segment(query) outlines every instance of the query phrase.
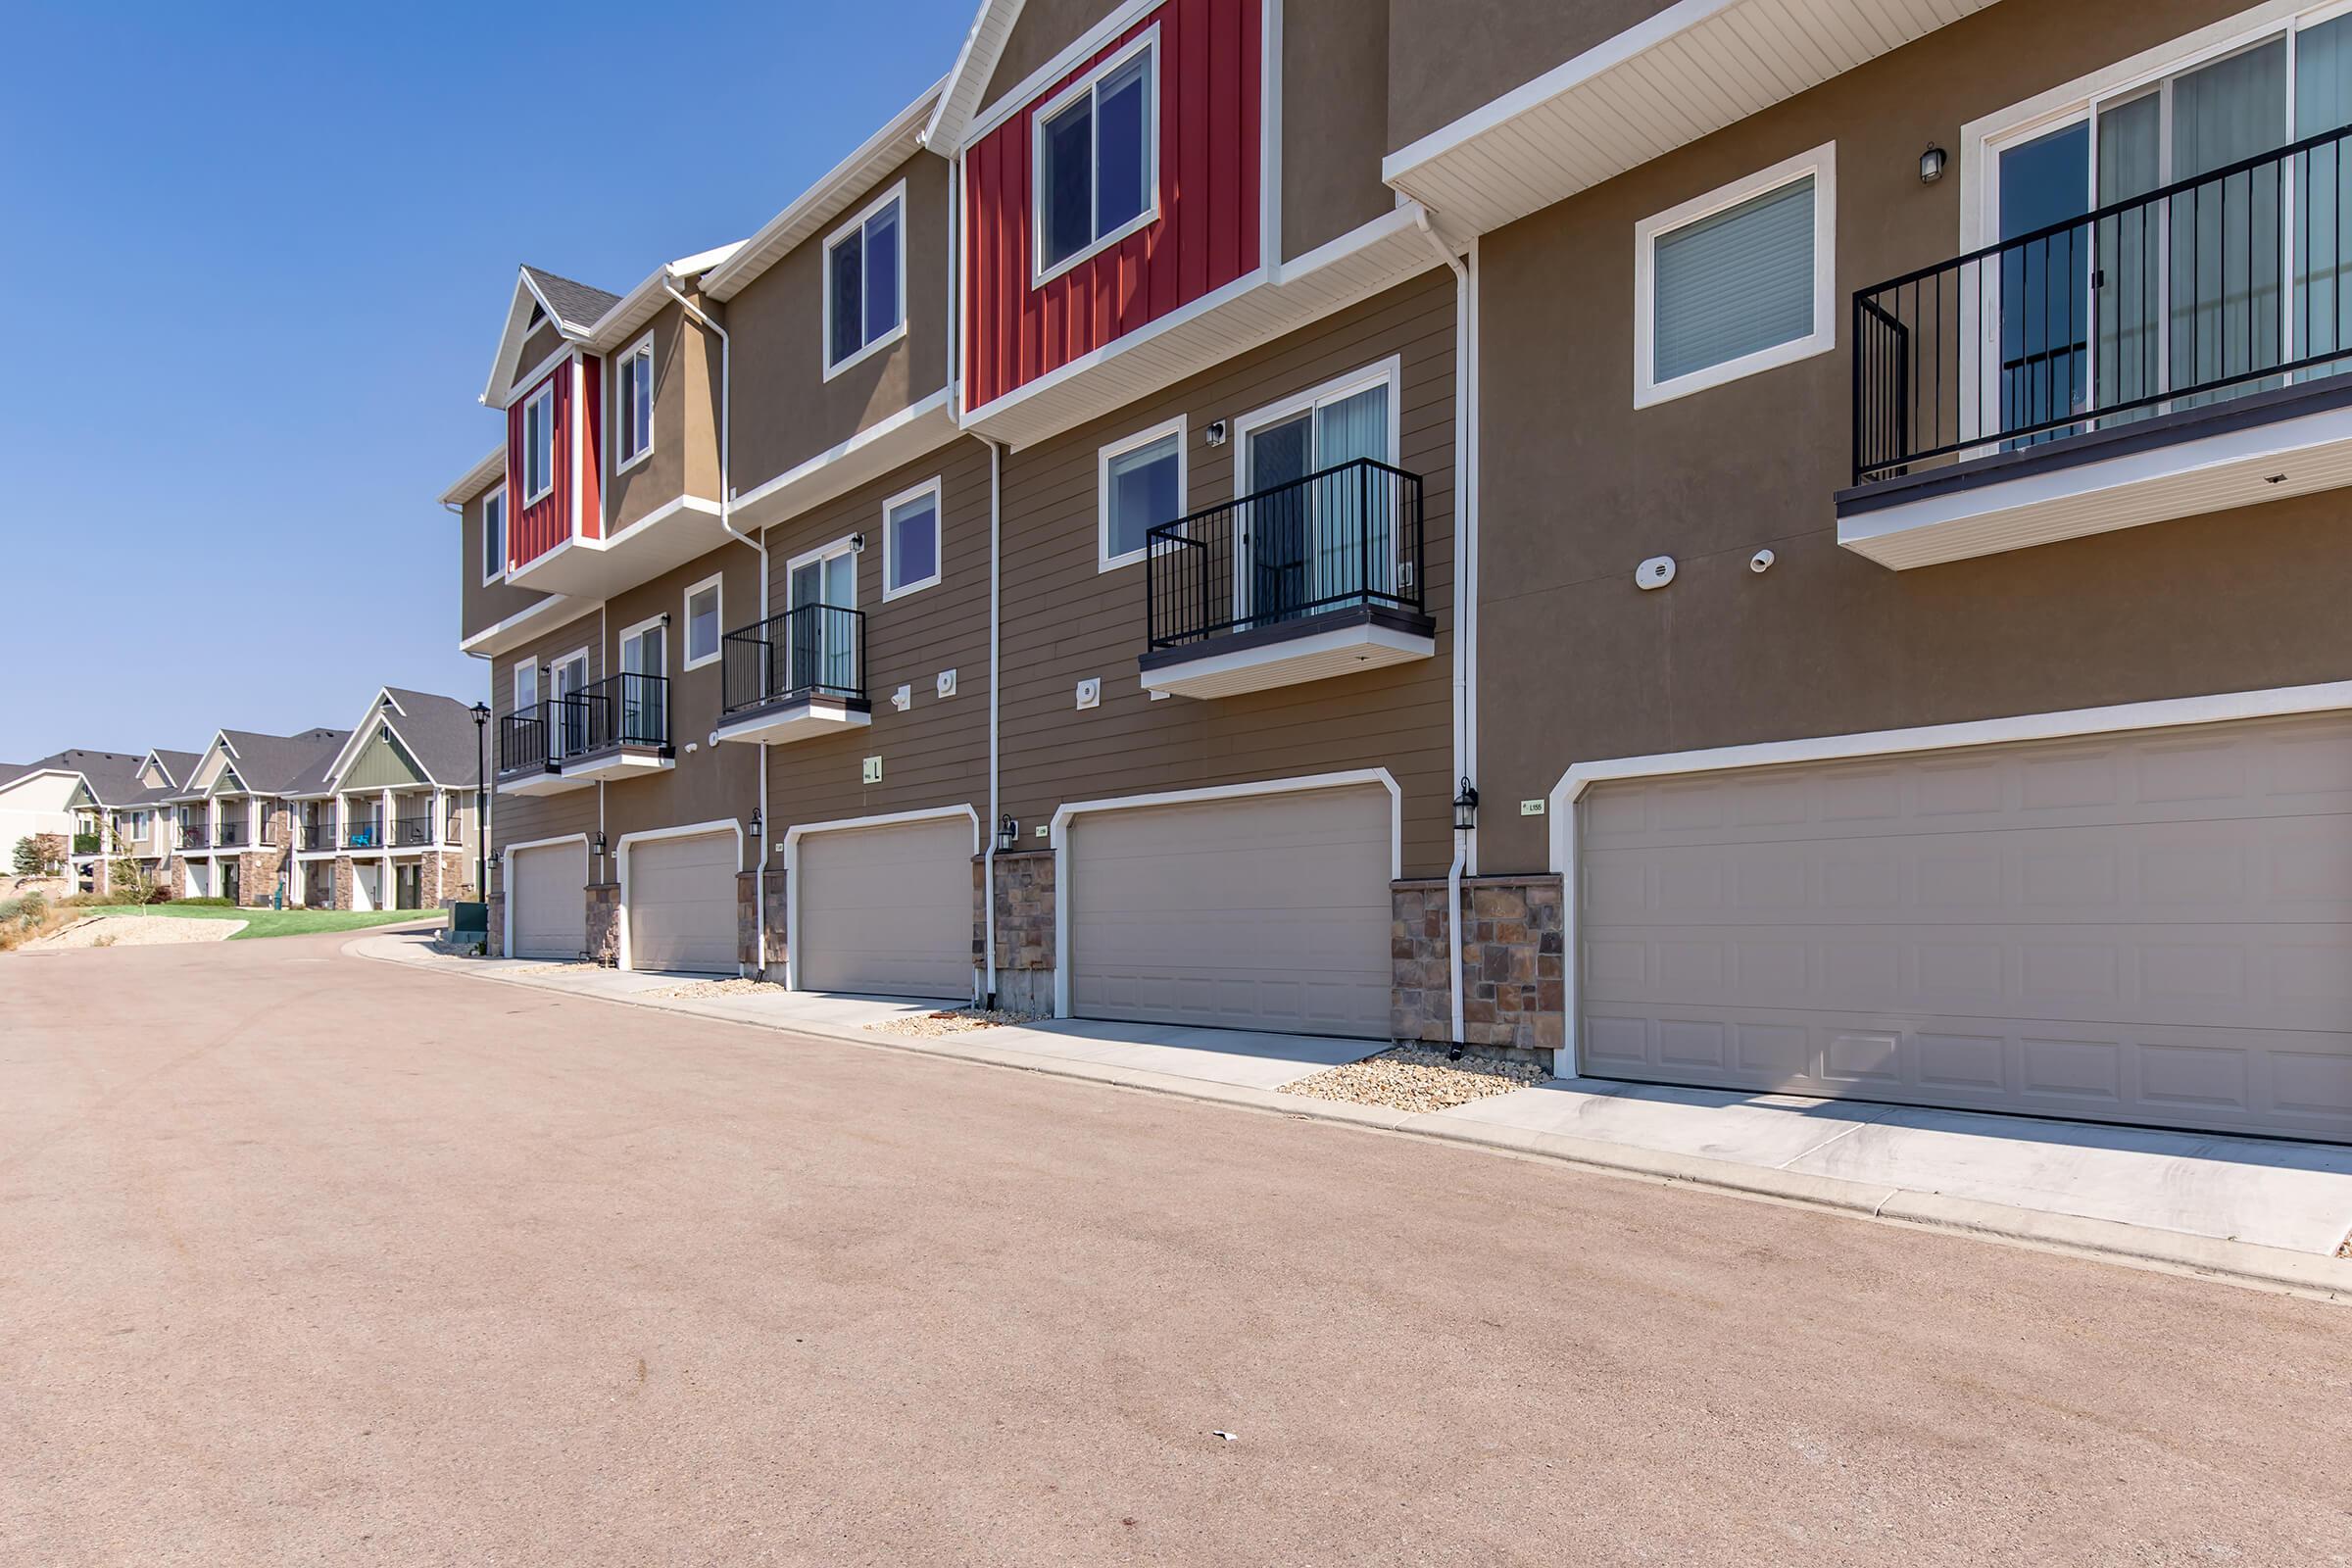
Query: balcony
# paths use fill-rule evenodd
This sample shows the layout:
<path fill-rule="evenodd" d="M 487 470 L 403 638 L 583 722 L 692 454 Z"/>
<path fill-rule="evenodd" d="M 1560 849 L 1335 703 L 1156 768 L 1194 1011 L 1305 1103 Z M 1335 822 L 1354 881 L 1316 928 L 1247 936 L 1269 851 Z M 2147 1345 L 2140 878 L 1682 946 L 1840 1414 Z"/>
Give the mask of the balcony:
<path fill-rule="evenodd" d="M 500 717 L 496 788 L 499 793 L 519 796 L 550 795 L 587 787 L 592 780 L 563 773 L 564 742 L 577 736 L 584 739 L 584 725 L 574 708 L 559 699 Z"/>
<path fill-rule="evenodd" d="M 588 685 L 563 701 L 567 721 L 559 726 L 559 737 L 566 741 L 559 761 L 564 778 L 585 781 L 607 781 L 669 769 L 674 765 L 669 724 L 669 686 L 664 677 L 623 671 Z"/>
<path fill-rule="evenodd" d="M 95 832 L 76 832 L 73 837 L 71 854 L 75 857 L 93 857 L 100 853 L 102 846 L 102 836 Z"/>
<path fill-rule="evenodd" d="M 184 822 L 180 825 L 179 838 L 180 847 L 183 852 L 203 852 L 211 849 L 211 836 L 205 824 Z"/>
<path fill-rule="evenodd" d="M 374 817 L 347 817 L 341 837 L 342 848 L 349 851 L 379 852 L 386 848 L 386 835 L 382 824 Z"/>
<path fill-rule="evenodd" d="M 587 601 L 602 600 L 690 563 L 727 543 L 731 536 L 721 524 L 722 510 L 715 500 L 681 494 L 606 538 L 568 537 L 530 559 L 515 562 L 508 580 L 519 588 Z"/>
<path fill-rule="evenodd" d="M 300 835 L 300 846 L 303 851 L 312 853 L 330 852 L 338 848 L 336 829 L 331 821 L 313 820 L 302 824 Z"/>
<path fill-rule="evenodd" d="M 752 626 L 727 633 L 722 640 L 722 715 L 715 733 L 717 740 L 771 745 L 789 744 L 871 725 L 870 708 L 865 685 L 865 621 L 860 611 L 812 603 L 798 607 Z"/>
<path fill-rule="evenodd" d="M 1837 496 L 1839 544 L 1891 568 L 1913 568 L 2352 484 L 2352 165 L 2344 157 L 2352 128 L 2328 132 L 2020 235 L 1857 292 L 1853 318 L 1853 486 Z"/>
<path fill-rule="evenodd" d="M 1200 512 L 1150 530 L 1147 568 L 1148 648 L 1139 661 L 1146 690 L 1200 699 L 1223 697 L 1344 675 L 1433 657 L 1435 625 L 1424 607 L 1424 530 L 1421 477 L 1371 459 L 1358 459 Z"/>
<path fill-rule="evenodd" d="M 391 820 L 388 836 L 388 847 L 396 851 L 425 849 L 435 847 L 437 841 L 436 820 L 429 808 L 422 813 L 399 815 Z"/>
<path fill-rule="evenodd" d="M 217 850 L 245 847 L 250 837 L 246 823 L 239 821 L 223 820 L 212 832 L 212 847 Z"/>

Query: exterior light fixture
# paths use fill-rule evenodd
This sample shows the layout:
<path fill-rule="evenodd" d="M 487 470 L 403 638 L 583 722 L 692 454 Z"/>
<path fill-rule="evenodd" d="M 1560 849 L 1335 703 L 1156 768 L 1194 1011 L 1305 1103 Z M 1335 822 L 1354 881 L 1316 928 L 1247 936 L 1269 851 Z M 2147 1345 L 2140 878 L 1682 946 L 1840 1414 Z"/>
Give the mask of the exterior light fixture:
<path fill-rule="evenodd" d="M 1923 184 L 1933 184 L 1940 178 L 1945 171 L 1947 156 L 1945 150 L 1938 145 L 1931 143 L 1920 157 L 1920 179 Z"/>
<path fill-rule="evenodd" d="M 997 835 L 997 847 L 1001 852 L 1009 853 L 1016 849 L 1019 841 L 1019 822 L 1007 813 L 1002 818 Z"/>
<path fill-rule="evenodd" d="M 763 818 L 760 808 L 756 805 L 749 818 L 749 835 L 756 845 L 760 838 L 762 833 Z"/>
<path fill-rule="evenodd" d="M 593 851 L 600 859 L 606 856 L 608 848 L 607 834 L 600 828 L 593 838 L 592 845 Z"/>
<path fill-rule="evenodd" d="M 1477 808 L 1479 799 L 1478 792 L 1465 775 L 1461 780 L 1458 792 L 1452 802 L 1453 811 L 1453 825 L 1456 831 L 1467 832 L 1475 829 Z"/>

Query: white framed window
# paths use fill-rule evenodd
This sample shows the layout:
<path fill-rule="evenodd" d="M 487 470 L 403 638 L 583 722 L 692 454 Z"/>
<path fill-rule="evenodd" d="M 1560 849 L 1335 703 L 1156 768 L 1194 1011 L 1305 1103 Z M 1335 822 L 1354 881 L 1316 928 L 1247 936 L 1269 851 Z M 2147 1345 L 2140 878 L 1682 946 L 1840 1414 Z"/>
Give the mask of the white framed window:
<path fill-rule="evenodd" d="M 1823 145 L 1643 220 L 1637 225 L 1635 406 L 1644 407 L 1835 350 L 1835 143 Z"/>
<path fill-rule="evenodd" d="M 847 537 L 793 558 L 787 564 L 787 628 L 782 639 L 786 652 L 784 690 L 862 695 L 858 656 L 857 605 L 857 539 Z"/>
<path fill-rule="evenodd" d="M 1239 416 L 1233 421 L 1238 506 L 1233 613 L 1240 624 L 1307 613 L 1374 597 L 1394 600 L 1412 589 L 1416 559 L 1388 468 L 1396 465 L 1400 439 L 1401 357 L 1392 357 Z"/>
<path fill-rule="evenodd" d="M 1041 106 L 1033 118 L 1032 202 L 1036 242 L 1033 282 L 1039 285 L 1155 220 L 1158 215 L 1157 25 L 1149 28 Z"/>
<path fill-rule="evenodd" d="M 905 182 L 900 181 L 827 237 L 824 255 L 823 328 L 827 379 L 904 336 L 906 329 Z"/>
<path fill-rule="evenodd" d="M 930 587 L 941 581 L 940 479 L 936 477 L 890 498 L 883 506 L 884 602 Z"/>
<path fill-rule="evenodd" d="M 552 380 L 526 399 L 523 412 L 521 465 L 526 506 L 535 503 L 551 492 L 554 486 L 555 468 L 553 416 L 554 384 Z"/>
<path fill-rule="evenodd" d="M 655 336 L 651 330 L 614 363 L 611 410 L 615 431 L 613 471 L 616 475 L 644 461 L 653 448 L 653 413 L 655 397 Z"/>
<path fill-rule="evenodd" d="M 485 586 L 505 578 L 507 563 L 507 489 L 502 483 L 484 496 L 482 508 L 482 581 Z"/>
<path fill-rule="evenodd" d="M 1182 416 L 1101 448 L 1099 456 L 1099 570 L 1105 571 L 1143 560 L 1150 529 L 1182 518 L 1186 511 L 1186 420 Z"/>
<path fill-rule="evenodd" d="M 513 702 L 512 711 L 517 715 L 528 715 L 538 705 L 538 672 L 536 663 L 530 658 L 517 662 L 512 672 Z"/>
<path fill-rule="evenodd" d="M 683 597 L 684 652 L 681 668 L 690 671 L 710 664 L 720 658 L 723 629 L 723 578 L 719 575 L 713 575 L 688 588 Z"/>

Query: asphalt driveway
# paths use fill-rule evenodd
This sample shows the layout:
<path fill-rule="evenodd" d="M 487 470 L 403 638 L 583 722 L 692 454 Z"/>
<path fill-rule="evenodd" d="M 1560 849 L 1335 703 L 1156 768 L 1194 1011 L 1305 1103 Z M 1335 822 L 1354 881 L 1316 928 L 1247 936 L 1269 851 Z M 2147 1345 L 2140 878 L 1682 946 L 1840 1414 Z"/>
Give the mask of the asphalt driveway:
<path fill-rule="evenodd" d="M 0 1560 L 29 1563 L 1668 1562 L 2344 1562 L 2352 1550 L 2352 1314 L 2343 1307 L 1087 1084 L 668 1015 L 342 957 L 339 938 L 0 957 Z"/>

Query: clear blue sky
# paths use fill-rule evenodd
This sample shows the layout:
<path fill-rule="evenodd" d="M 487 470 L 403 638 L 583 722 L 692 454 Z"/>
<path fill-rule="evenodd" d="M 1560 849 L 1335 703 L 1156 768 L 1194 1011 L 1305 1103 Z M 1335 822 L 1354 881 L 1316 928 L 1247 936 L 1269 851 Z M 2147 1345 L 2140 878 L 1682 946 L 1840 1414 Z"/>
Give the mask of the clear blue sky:
<path fill-rule="evenodd" d="M 0 284 L 12 304 L 11 364 L 0 377 L 0 583 L 9 632 L 0 655 L 0 760 L 19 761 L 65 747 L 196 749 L 220 726 L 278 731 L 351 721 L 382 683 L 479 696 L 486 666 L 459 654 L 456 523 L 433 498 L 498 439 L 498 417 L 476 404 L 520 262 L 622 291 L 662 262 L 746 236 L 950 67 L 975 9 L 973 0 L 892 0 L 888 6 L 710 0 L 676 12 L 636 6 L 211 6 L 142 0 L 106 8 L 16 1 L 0 25 L 11 70 L 0 97 Z"/>

